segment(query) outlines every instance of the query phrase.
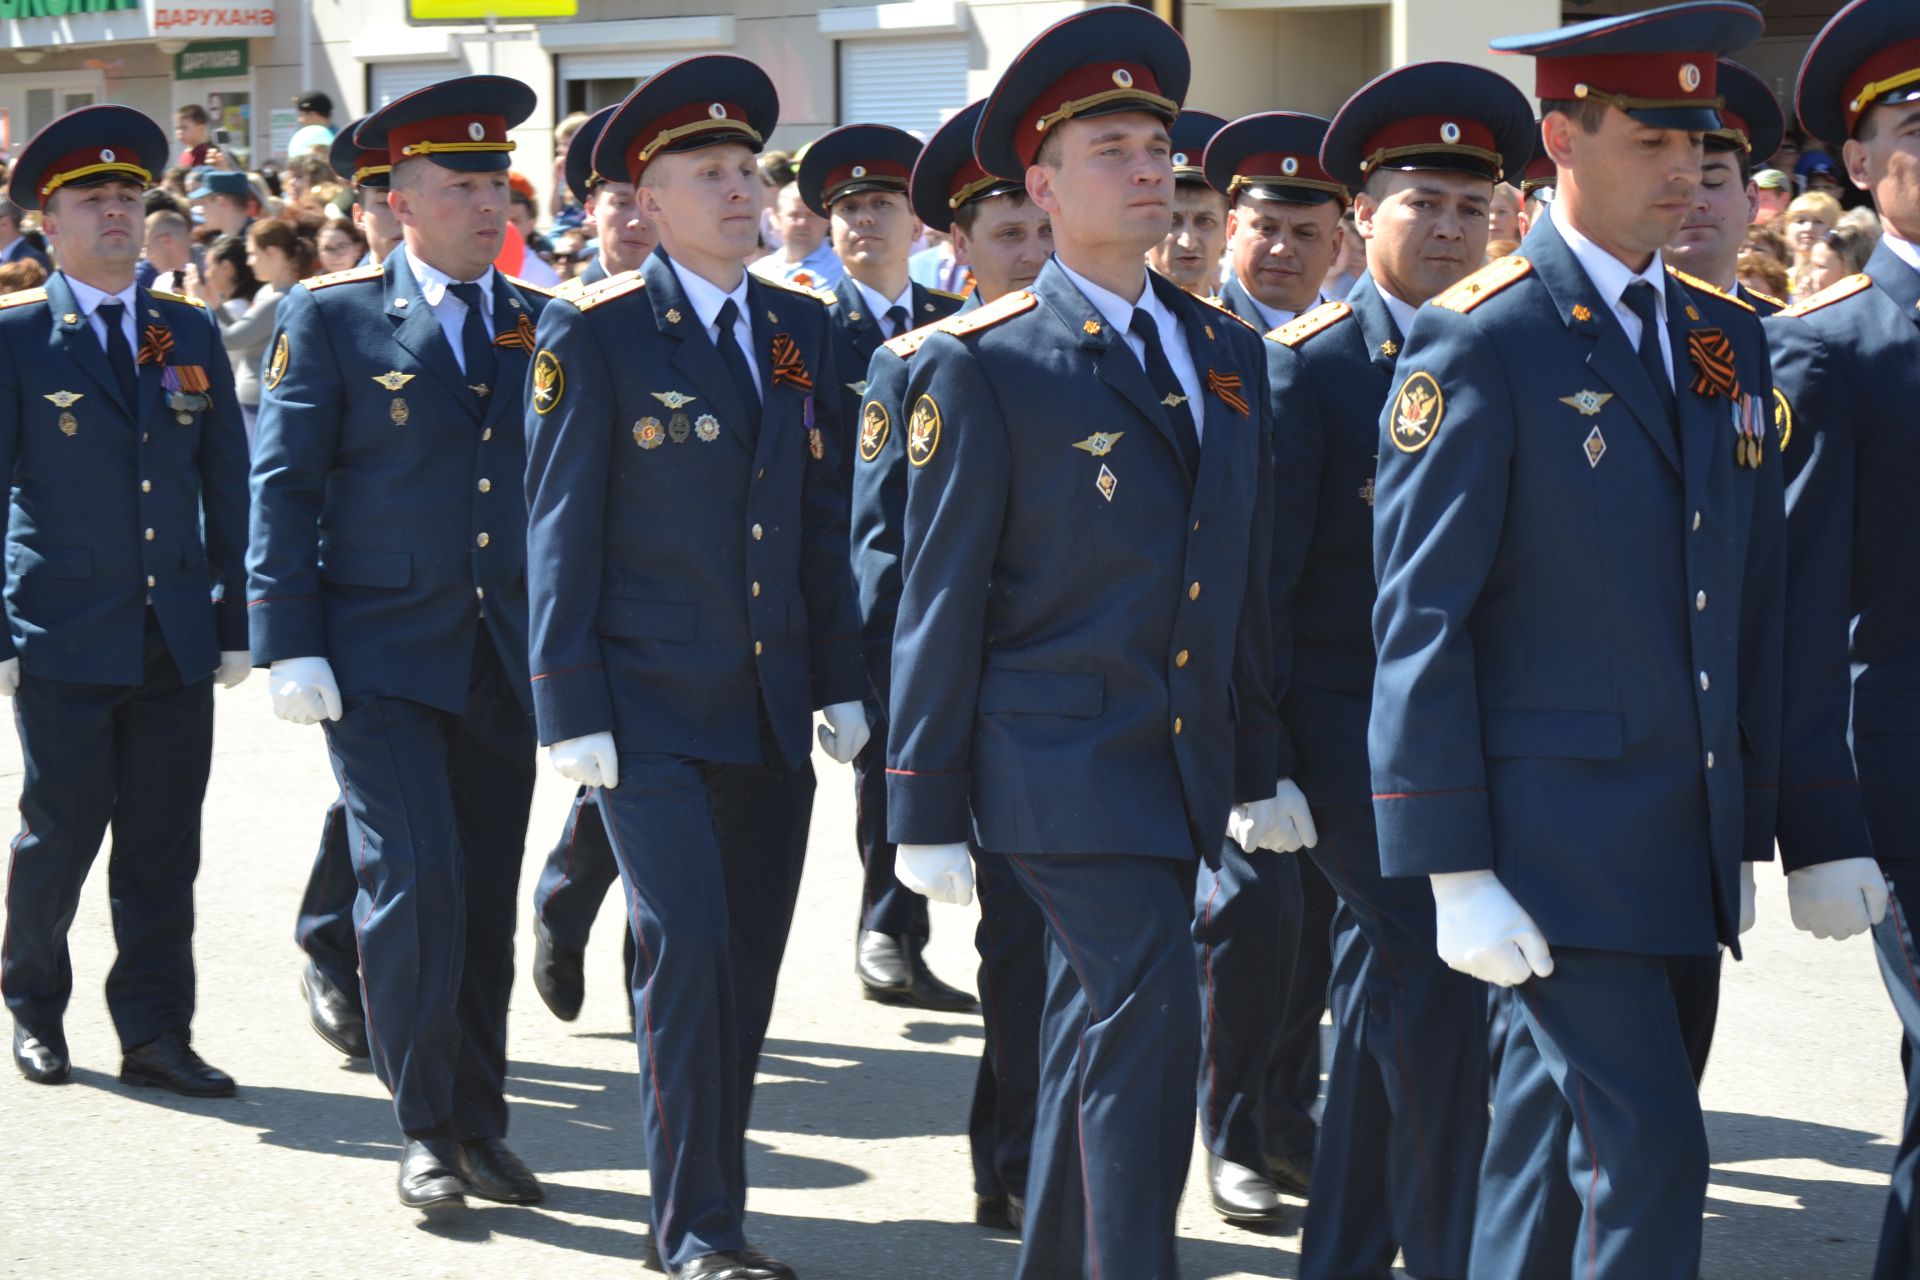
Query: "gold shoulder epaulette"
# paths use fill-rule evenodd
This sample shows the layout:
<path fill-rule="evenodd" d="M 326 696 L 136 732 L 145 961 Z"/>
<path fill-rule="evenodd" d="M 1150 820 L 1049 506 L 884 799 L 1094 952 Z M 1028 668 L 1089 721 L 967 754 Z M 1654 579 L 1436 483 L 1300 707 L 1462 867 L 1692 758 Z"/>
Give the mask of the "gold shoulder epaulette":
<path fill-rule="evenodd" d="M 1806 315 L 1860 293 L 1871 287 L 1872 283 L 1871 277 L 1862 272 L 1839 281 L 1818 293 L 1784 309 L 1780 314 L 1784 316 L 1795 317 Z"/>
<path fill-rule="evenodd" d="M 1037 305 L 1037 298 L 1031 289 L 1022 289 L 1003 296 L 971 311 L 957 313 L 926 327 L 956 336 L 961 336 L 987 328 L 1024 312 Z"/>
<path fill-rule="evenodd" d="M 784 290 L 810 297 L 830 307 L 838 301 L 837 295 L 832 290 L 818 289 L 781 279 L 759 276 L 761 282 Z"/>
<path fill-rule="evenodd" d="M 911 357 L 938 327 L 941 322 L 935 322 L 909 331 L 885 342 L 883 346 L 894 355 L 904 358 Z"/>
<path fill-rule="evenodd" d="M 582 277 L 576 276 L 563 281 L 551 291 L 551 296 L 572 302 L 590 286 Z"/>
<path fill-rule="evenodd" d="M 1237 313 L 1228 308 L 1218 296 L 1207 296 L 1193 295 L 1201 302 L 1222 315 L 1237 322 L 1257 334 L 1259 330 Z"/>
<path fill-rule="evenodd" d="M 1769 305 L 1781 310 L 1786 309 L 1789 305 L 1787 301 L 1765 292 L 1746 286 L 1749 293 Z"/>
<path fill-rule="evenodd" d="M 1758 311 L 1751 304 L 1735 295 L 1726 292 L 1708 282 L 1670 265 L 1667 268 L 1669 274 L 1682 283 L 1689 287 L 1734 304 L 1756 315 Z"/>
<path fill-rule="evenodd" d="M 44 301 L 48 295 L 43 287 L 34 287 L 13 292 L 0 296 L 0 309 L 4 309 Z"/>
<path fill-rule="evenodd" d="M 584 312 L 614 299 L 645 289 L 645 278 L 636 270 L 606 279 L 586 288 L 574 302 L 577 309 Z"/>
<path fill-rule="evenodd" d="M 927 292 L 935 296 L 958 302 L 965 302 L 967 295 L 927 286 Z"/>
<path fill-rule="evenodd" d="M 149 290 L 152 297 L 205 309 L 207 304 L 198 298 L 162 290 Z"/>
<path fill-rule="evenodd" d="M 302 281 L 310 292 L 346 283 L 383 279 L 384 268 L 377 264 L 369 264 L 342 271 L 315 276 Z"/>
<path fill-rule="evenodd" d="M 1432 304 L 1464 314 L 1498 292 L 1529 274 L 1532 269 L 1529 259 L 1515 255 L 1509 255 L 1490 262 L 1432 299 Z"/>
<path fill-rule="evenodd" d="M 533 293 L 545 297 L 555 297 L 554 291 L 549 288 L 535 285 L 526 280 L 509 275 L 505 278 L 518 289 Z"/>
<path fill-rule="evenodd" d="M 1345 302 L 1329 301 L 1293 319 L 1271 331 L 1267 336 L 1290 349 L 1352 314 L 1352 308 Z"/>

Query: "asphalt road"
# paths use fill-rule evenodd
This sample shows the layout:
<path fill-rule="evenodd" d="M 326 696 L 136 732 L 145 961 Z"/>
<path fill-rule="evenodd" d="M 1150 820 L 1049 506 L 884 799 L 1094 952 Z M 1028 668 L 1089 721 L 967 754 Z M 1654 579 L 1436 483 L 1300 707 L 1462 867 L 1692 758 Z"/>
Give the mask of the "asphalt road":
<path fill-rule="evenodd" d="M 236 1100 L 197 1103 L 118 1084 L 118 1051 L 99 990 L 113 955 L 101 859 L 72 932 L 76 993 L 67 1024 L 76 1067 L 74 1084 L 53 1090 L 0 1071 L 0 1275 L 84 1277 L 617 1277 L 636 1278 L 648 1210 L 632 1042 L 620 979 L 619 905 L 610 899 L 588 954 L 588 997 L 580 1020 L 566 1025 L 550 1017 L 526 979 L 531 927 L 523 911 L 510 1038 L 513 1145 L 545 1179 L 551 1198 L 539 1208 L 475 1207 L 448 1228 L 425 1228 L 393 1198 L 398 1139 L 384 1092 L 369 1071 L 349 1066 L 310 1031 L 298 991 L 292 919 L 333 786 L 317 731 L 274 721 L 260 675 L 221 694 L 199 890 L 197 1048 L 241 1082 Z M 850 972 L 859 880 L 852 844 L 852 773 L 816 755 L 820 784 L 806 879 L 754 1107 L 750 1231 L 758 1244 L 795 1265 L 802 1276 L 970 1280 L 1011 1275 L 1015 1244 L 973 1227 L 964 1124 L 982 1031 L 978 1018 L 897 1010 L 862 1000 Z M 1866 939 L 1824 944 L 1790 931 L 1779 874 L 1761 874 L 1760 917 L 1744 964 L 1728 965 L 1718 1041 L 1704 1090 L 1714 1161 L 1705 1232 L 1705 1280 L 1836 1280 L 1868 1274 L 1903 1109 L 1897 1031 Z M 1181 1215 L 1186 1278 L 1295 1275 L 1298 1214 L 1270 1235 L 1229 1227 L 1210 1212 L 1197 1160 Z M 936 908 L 932 961 L 939 974 L 971 988 L 973 909 Z M 572 788 L 543 767 L 521 884 L 524 896 L 563 817 Z M 0 739 L 0 802 L 11 805 L 20 783 L 18 742 Z"/>

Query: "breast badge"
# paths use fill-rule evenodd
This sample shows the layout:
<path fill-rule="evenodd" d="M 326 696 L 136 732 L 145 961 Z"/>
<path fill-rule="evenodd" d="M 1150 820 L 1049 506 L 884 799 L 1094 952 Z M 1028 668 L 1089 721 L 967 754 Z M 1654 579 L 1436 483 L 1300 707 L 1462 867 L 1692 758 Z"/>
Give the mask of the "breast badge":
<path fill-rule="evenodd" d="M 372 376 L 372 380 L 389 392 L 398 392 L 413 379 L 416 375 L 404 373 L 397 370 L 391 370 L 385 373 Z"/>
<path fill-rule="evenodd" d="M 71 437 L 76 436 L 78 427 L 76 417 L 70 412 L 62 412 L 58 419 L 58 428 L 64 436 Z"/>
<path fill-rule="evenodd" d="M 1585 439 L 1582 447 L 1591 468 L 1596 468 L 1607 449 L 1606 442 L 1597 424 Z"/>
<path fill-rule="evenodd" d="M 1603 393 L 1592 390 L 1582 390 L 1572 395 L 1559 398 L 1559 402 L 1573 408 L 1583 416 L 1595 416 L 1614 397 L 1614 393 Z"/>
<path fill-rule="evenodd" d="M 62 390 L 43 396 L 58 408 L 63 410 L 67 409 L 84 397 L 84 393 L 74 393 Z"/>
<path fill-rule="evenodd" d="M 564 393 L 564 375 L 562 367 L 556 356 L 549 349 L 541 349 L 536 355 L 532 369 L 532 392 L 535 411 L 540 417 L 550 413 L 560 402 Z"/>
<path fill-rule="evenodd" d="M 1125 432 L 1095 432 L 1084 440 L 1073 443 L 1072 447 L 1084 451 L 1097 458 L 1105 458 L 1123 436 Z"/>
<path fill-rule="evenodd" d="M 410 410 L 406 400 L 402 397 L 397 396 L 391 401 L 389 414 L 391 422 L 397 426 L 405 426 L 410 418 Z"/>
<path fill-rule="evenodd" d="M 265 388 L 270 391 L 276 389 L 287 371 L 290 353 L 288 335 L 283 330 L 276 339 L 265 380 Z"/>
<path fill-rule="evenodd" d="M 666 436 L 665 431 L 659 419 L 652 417 L 644 417 L 634 424 L 632 432 L 636 444 L 643 450 L 655 449 L 665 442 Z"/>
<path fill-rule="evenodd" d="M 669 440 L 676 445 L 684 444 L 690 439 L 692 429 L 690 417 L 685 412 L 674 412 L 668 422 L 667 429 Z"/>
<path fill-rule="evenodd" d="M 709 443 L 717 439 L 719 434 L 719 425 L 716 418 L 710 414 L 704 414 L 695 419 L 694 430 L 696 438 L 702 442 Z"/>
<path fill-rule="evenodd" d="M 1441 422 L 1444 412 L 1444 397 L 1434 378 L 1425 371 L 1418 371 L 1408 378 L 1395 398 L 1390 434 L 1397 449 L 1404 453 L 1417 453 L 1431 443 Z"/>
<path fill-rule="evenodd" d="M 879 456 L 890 434 L 890 416 L 885 406 L 876 401 L 868 401 L 863 408 L 859 444 L 859 456 L 862 461 L 871 463 Z"/>
<path fill-rule="evenodd" d="M 942 425 L 941 413 L 935 401 L 928 395 L 922 394 L 916 402 L 910 417 L 907 447 L 908 460 L 914 468 L 924 467 L 933 457 L 939 445 Z"/>
<path fill-rule="evenodd" d="M 1096 489 L 1105 500 L 1111 503 L 1117 488 L 1117 478 L 1107 465 L 1102 464 L 1097 474 L 1096 481 Z"/>
<path fill-rule="evenodd" d="M 677 411 L 694 401 L 699 397 L 675 390 L 670 390 L 663 392 L 651 392 L 650 395 L 671 411 Z"/>

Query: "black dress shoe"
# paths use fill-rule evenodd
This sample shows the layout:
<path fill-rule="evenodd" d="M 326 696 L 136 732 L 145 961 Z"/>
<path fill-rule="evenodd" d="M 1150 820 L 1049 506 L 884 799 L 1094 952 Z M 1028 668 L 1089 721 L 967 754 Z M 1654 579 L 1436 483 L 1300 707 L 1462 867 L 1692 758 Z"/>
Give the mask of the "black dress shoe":
<path fill-rule="evenodd" d="M 533 966 L 533 979 L 536 990 L 550 1011 L 562 1021 L 573 1021 L 579 1016 L 584 997 L 584 952 L 559 945 L 543 922 L 536 917 L 534 921 L 535 950 Z"/>
<path fill-rule="evenodd" d="M 677 1268 L 669 1269 L 670 1280 L 797 1280 L 795 1272 L 789 1267 L 756 1251 L 750 1249 L 702 1255 Z"/>
<path fill-rule="evenodd" d="M 337 1051 L 350 1058 L 365 1059 L 371 1057 L 360 1000 L 356 996 L 350 997 L 320 971 L 310 959 L 301 974 L 301 987 L 307 1001 L 310 1024 L 319 1036 Z"/>
<path fill-rule="evenodd" d="M 976 1225 L 993 1230 L 1019 1235 L 1023 1226 L 1024 1202 L 1022 1197 L 1003 1193 L 996 1196 L 976 1195 L 975 1221 Z"/>
<path fill-rule="evenodd" d="M 1267 1173 L 1278 1189 L 1294 1197 L 1305 1200 L 1308 1196 L 1314 1161 L 1311 1153 L 1295 1156 L 1282 1156 L 1266 1155 L 1265 1162 Z"/>
<path fill-rule="evenodd" d="M 964 1012 L 974 1009 L 977 1003 L 974 997 L 943 982 L 930 971 L 923 958 L 924 939 L 897 937 L 874 931 L 861 931 L 857 947 L 856 971 L 869 998 L 885 1003 L 909 1005 L 935 1011 Z"/>
<path fill-rule="evenodd" d="M 1282 1206 L 1276 1187 L 1264 1174 L 1209 1153 L 1208 1164 L 1211 1199 L 1216 1211 L 1229 1221 L 1244 1223 L 1273 1222 L 1281 1216 Z"/>
<path fill-rule="evenodd" d="M 465 1208 L 466 1185 L 455 1169 L 455 1144 L 446 1141 L 408 1139 L 401 1158 L 397 1186 L 400 1201 L 404 1206 L 429 1214 Z"/>
<path fill-rule="evenodd" d="M 230 1076 L 208 1064 L 193 1051 L 185 1037 L 177 1033 L 169 1033 L 124 1052 L 119 1078 L 122 1082 L 138 1086 L 159 1087 L 188 1097 L 219 1098 L 234 1096 L 236 1083 Z"/>
<path fill-rule="evenodd" d="M 470 1194 L 493 1202 L 521 1205 L 538 1203 L 545 1199 L 544 1188 L 526 1164 L 497 1137 L 459 1142 L 453 1152 L 454 1168 Z"/>
<path fill-rule="evenodd" d="M 16 1021 L 13 1033 L 13 1056 L 16 1066 L 24 1077 L 31 1082 L 50 1085 L 66 1083 L 70 1079 L 71 1063 L 64 1046 L 58 1047 L 28 1031 Z"/>

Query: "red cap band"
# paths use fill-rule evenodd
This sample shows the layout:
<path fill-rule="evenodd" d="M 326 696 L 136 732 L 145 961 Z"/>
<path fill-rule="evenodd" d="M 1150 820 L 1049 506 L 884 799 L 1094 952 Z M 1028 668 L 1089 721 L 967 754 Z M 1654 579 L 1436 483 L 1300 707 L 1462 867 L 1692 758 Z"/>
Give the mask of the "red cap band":
<path fill-rule="evenodd" d="M 132 146 L 121 148 L 92 146 L 65 156 L 43 170 L 39 192 L 42 200 L 60 187 L 80 178 L 111 173 L 137 180 L 143 187 L 152 183 L 152 174 L 138 163 L 138 149 Z"/>
<path fill-rule="evenodd" d="M 1143 65 L 1103 62 L 1077 68 L 1036 97 L 1018 124 L 1012 144 L 1023 163 L 1032 164 L 1049 128 L 1095 107 L 1118 109 L 1123 102 L 1171 120 L 1178 113 L 1179 105 L 1163 96 L 1151 69 Z"/>
<path fill-rule="evenodd" d="M 1537 58 L 1536 63 L 1536 96 L 1549 100 L 1571 100 L 1586 97 L 1589 91 L 1650 104 L 1681 106 L 1696 104 L 1708 108 L 1717 106 L 1716 56 L 1709 53 L 1672 52 Z"/>
<path fill-rule="evenodd" d="M 1238 165 L 1231 185 L 1236 188 L 1252 185 L 1266 185 L 1291 183 L 1314 184 L 1344 189 L 1322 166 L 1317 155 L 1282 152 L 1269 152 L 1246 156 Z"/>
<path fill-rule="evenodd" d="M 876 183 L 884 180 L 889 185 L 897 183 L 900 189 L 905 190 L 909 179 L 909 170 L 902 166 L 885 160 L 876 160 L 842 166 L 828 173 L 822 187 L 822 199 L 827 203 L 833 202 L 844 187 L 859 183 Z"/>
<path fill-rule="evenodd" d="M 1362 149 L 1362 170 L 1369 173 L 1378 165 L 1403 155 L 1428 154 L 1457 151 L 1489 161 L 1497 169 L 1500 163 L 1497 141 L 1492 130 L 1480 121 L 1459 117 L 1431 115 L 1393 121 L 1366 139 Z"/>
<path fill-rule="evenodd" d="M 641 174 L 653 158 L 664 148 L 680 139 L 700 134 L 715 133 L 709 143 L 717 144 L 731 140 L 726 134 L 733 134 L 757 144 L 763 141 L 758 132 L 750 126 L 746 109 L 738 104 L 719 102 L 684 104 L 665 114 L 635 135 L 628 148 L 626 159 L 630 182 L 638 183 Z"/>
<path fill-rule="evenodd" d="M 396 160 L 439 153 L 511 151 L 515 145 L 506 139 L 506 119 L 500 115 L 440 117 L 394 126 L 387 133 L 389 154 Z"/>
<path fill-rule="evenodd" d="M 1841 106 L 1849 136 L 1862 114 L 1883 94 L 1895 88 L 1920 82 L 1920 39 L 1904 41 L 1891 46 L 1870 58 L 1846 81 Z"/>

